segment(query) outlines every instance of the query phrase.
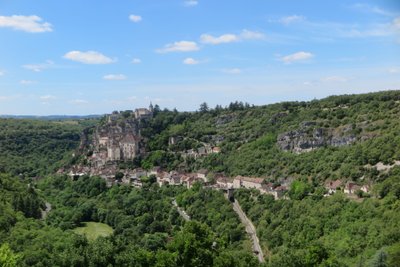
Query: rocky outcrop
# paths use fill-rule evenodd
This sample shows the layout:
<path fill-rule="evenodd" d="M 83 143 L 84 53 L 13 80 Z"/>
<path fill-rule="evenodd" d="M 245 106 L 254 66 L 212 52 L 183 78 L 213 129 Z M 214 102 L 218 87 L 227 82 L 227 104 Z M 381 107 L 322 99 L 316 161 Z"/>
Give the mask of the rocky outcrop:
<path fill-rule="evenodd" d="M 92 156 L 89 159 L 92 167 L 100 167 L 111 164 L 113 162 L 132 160 L 138 156 L 141 152 L 141 148 L 142 138 L 140 132 L 141 121 L 148 118 L 152 115 L 151 111 L 144 109 L 137 109 L 135 112 L 131 111 L 126 111 L 121 113 L 117 112 L 107 115 L 106 120 L 95 128 L 92 138 L 91 143 Z"/>
<path fill-rule="evenodd" d="M 310 151 L 321 147 L 330 146 L 341 146 L 348 145 L 353 143 L 357 140 L 356 136 L 351 133 L 352 127 L 348 126 L 332 129 L 334 128 L 326 128 L 316 127 L 316 122 L 302 122 L 299 129 L 283 133 L 278 136 L 277 141 L 279 148 L 285 151 L 290 151 L 294 152 L 299 153 Z"/>
<path fill-rule="evenodd" d="M 218 117 L 215 122 L 216 127 L 221 127 L 232 122 L 236 120 L 236 116 L 233 114 L 226 114 Z"/>

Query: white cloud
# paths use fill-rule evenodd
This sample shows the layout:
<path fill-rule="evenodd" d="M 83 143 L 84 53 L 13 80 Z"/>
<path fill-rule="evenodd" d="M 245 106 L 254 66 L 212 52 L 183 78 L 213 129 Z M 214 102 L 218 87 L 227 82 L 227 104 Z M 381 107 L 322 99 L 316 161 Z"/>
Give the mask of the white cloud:
<path fill-rule="evenodd" d="M 132 59 L 131 63 L 134 64 L 140 64 L 142 62 L 141 59 L 137 58 L 133 58 L 135 59 Z"/>
<path fill-rule="evenodd" d="M 183 63 L 187 65 L 195 65 L 200 63 L 200 62 L 192 58 L 187 58 L 183 60 Z"/>
<path fill-rule="evenodd" d="M 293 63 L 294 62 L 305 61 L 314 57 L 313 53 L 301 51 L 299 52 L 282 57 L 281 60 L 287 64 Z"/>
<path fill-rule="evenodd" d="M 388 69 L 388 73 L 392 74 L 396 74 L 400 73 L 400 68 L 393 67 L 393 68 Z"/>
<path fill-rule="evenodd" d="M 4 76 L 4 72 L 0 70 L 0 76 Z"/>
<path fill-rule="evenodd" d="M 77 99 L 69 101 L 69 103 L 76 105 L 82 105 L 90 103 L 86 100 L 80 99 Z"/>
<path fill-rule="evenodd" d="M 324 82 L 347 82 L 348 80 L 348 78 L 340 76 L 327 76 L 329 77 L 325 77 L 321 79 Z"/>
<path fill-rule="evenodd" d="M 265 35 L 264 34 L 259 32 L 251 31 L 245 29 L 239 34 L 230 34 L 232 33 L 224 34 L 219 36 L 215 36 L 208 34 L 202 34 L 200 37 L 201 42 L 207 44 L 217 45 L 219 44 L 236 42 L 244 40 L 251 40 L 264 39 Z"/>
<path fill-rule="evenodd" d="M 305 21 L 305 17 L 303 16 L 296 15 L 292 15 L 290 16 L 286 16 L 279 19 L 279 21 L 281 24 L 288 25 L 293 23 Z"/>
<path fill-rule="evenodd" d="M 45 62 L 47 63 L 37 64 L 27 64 L 22 66 L 23 68 L 36 72 L 41 72 L 41 71 L 50 67 L 55 64 L 51 61 L 49 60 Z"/>
<path fill-rule="evenodd" d="M 133 14 L 129 16 L 129 18 L 131 21 L 136 23 L 142 21 L 142 17 L 138 15 L 133 15 Z"/>
<path fill-rule="evenodd" d="M 303 85 L 307 86 L 311 86 L 314 84 L 312 82 L 306 81 L 302 83 L 304 84 Z"/>
<path fill-rule="evenodd" d="M 56 99 L 56 97 L 52 95 L 43 95 L 45 96 L 40 96 L 40 99 L 44 101 L 48 101 Z"/>
<path fill-rule="evenodd" d="M 393 27 L 397 30 L 400 30 L 400 17 L 398 17 L 394 19 L 392 23 Z"/>
<path fill-rule="evenodd" d="M 242 70 L 238 68 L 234 68 L 230 69 L 223 69 L 222 72 L 228 74 L 241 74 L 242 72 Z"/>
<path fill-rule="evenodd" d="M 32 33 L 36 33 L 51 32 L 52 30 L 52 26 L 51 24 L 46 22 L 42 22 L 42 18 L 38 16 L 34 15 L 30 16 L 14 15 L 12 16 L 0 16 L 0 27 L 6 27 L 11 28 L 15 30 L 19 30 Z"/>
<path fill-rule="evenodd" d="M 164 48 L 156 50 L 156 52 L 160 53 L 177 52 L 187 52 L 196 51 L 200 49 L 197 44 L 196 42 L 188 41 L 180 41 L 178 42 L 173 42 L 175 43 L 165 45 Z"/>
<path fill-rule="evenodd" d="M 208 34 L 202 34 L 200 37 L 201 42 L 207 44 L 211 44 L 215 45 L 224 43 L 228 43 L 235 42 L 239 41 L 239 37 L 237 35 L 233 34 L 225 34 L 216 37 Z"/>
<path fill-rule="evenodd" d="M 37 81 L 29 80 L 22 80 L 21 79 L 20 84 L 25 85 L 29 85 L 37 83 L 35 82 Z"/>
<path fill-rule="evenodd" d="M 86 64 L 109 64 L 114 62 L 116 61 L 98 52 L 94 51 L 89 51 L 85 52 L 79 51 L 70 51 L 64 55 L 64 58 L 67 59 L 78 62 Z"/>
<path fill-rule="evenodd" d="M 251 31 L 245 29 L 245 30 L 242 31 L 239 37 L 240 39 L 251 40 L 263 39 L 265 38 L 265 34 L 259 32 Z"/>
<path fill-rule="evenodd" d="M 196 5 L 198 5 L 198 1 L 196 0 L 186 0 L 188 1 L 184 1 L 184 5 L 188 7 L 198 6 Z"/>
<path fill-rule="evenodd" d="M 103 79 L 106 80 L 125 80 L 128 78 L 124 75 L 122 74 L 110 74 L 103 76 Z"/>
<path fill-rule="evenodd" d="M 14 95 L 4 96 L 0 95 L 0 101 L 10 101 L 21 97 L 21 95 Z"/>

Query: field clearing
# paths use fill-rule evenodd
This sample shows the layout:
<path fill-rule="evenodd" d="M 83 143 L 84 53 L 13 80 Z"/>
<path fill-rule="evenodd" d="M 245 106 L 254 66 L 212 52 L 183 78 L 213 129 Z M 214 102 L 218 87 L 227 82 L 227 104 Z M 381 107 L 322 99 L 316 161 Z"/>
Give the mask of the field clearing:
<path fill-rule="evenodd" d="M 86 222 L 82 223 L 86 226 L 82 227 L 79 227 L 74 229 L 73 231 L 78 234 L 83 235 L 84 235 L 90 240 L 94 240 L 101 236 L 106 237 L 106 236 L 110 236 L 113 232 L 113 230 L 109 225 L 101 223 L 93 222 Z"/>

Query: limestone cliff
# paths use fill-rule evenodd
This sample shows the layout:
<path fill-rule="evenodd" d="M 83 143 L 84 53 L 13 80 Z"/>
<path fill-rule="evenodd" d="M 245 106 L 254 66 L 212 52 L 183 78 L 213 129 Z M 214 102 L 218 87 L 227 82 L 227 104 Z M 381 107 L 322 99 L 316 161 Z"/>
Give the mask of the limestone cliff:
<path fill-rule="evenodd" d="M 299 129 L 283 133 L 278 135 L 277 142 L 279 148 L 285 151 L 292 151 L 298 153 L 310 151 L 317 148 L 327 146 L 339 146 L 348 145 L 354 143 L 357 139 L 355 135 L 351 133 L 352 127 L 350 126 L 346 126 L 335 128 L 326 128 L 316 127 L 316 124 L 313 122 L 302 122 Z"/>

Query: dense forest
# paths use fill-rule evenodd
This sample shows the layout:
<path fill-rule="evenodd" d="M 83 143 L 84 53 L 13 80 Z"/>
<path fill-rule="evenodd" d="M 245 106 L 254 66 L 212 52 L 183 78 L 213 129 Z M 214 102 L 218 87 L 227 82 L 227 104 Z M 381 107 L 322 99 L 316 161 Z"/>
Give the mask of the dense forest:
<path fill-rule="evenodd" d="M 56 121 L 17 119 L 6 119 L 0 118 L 0 172 L 9 173 L 23 177 L 35 177 L 54 172 L 59 168 L 66 165 L 71 161 L 73 152 L 78 146 L 80 142 L 80 135 L 85 128 L 95 125 L 99 121 L 96 119 L 55 120 Z"/>
<path fill-rule="evenodd" d="M 378 163 L 390 166 L 400 159 L 400 90 L 359 95 L 334 96 L 307 102 L 286 102 L 263 106 L 252 106 L 239 102 L 223 107 L 210 108 L 204 102 L 197 112 L 181 112 L 155 107 L 153 119 L 142 122 L 141 132 L 144 138 L 147 153 L 128 165 L 146 168 L 160 166 L 167 170 L 195 171 L 202 168 L 210 170 L 212 174 L 222 173 L 228 176 L 243 175 L 263 177 L 265 181 L 277 184 L 283 179 L 293 179 L 292 186 L 285 198 L 278 200 L 254 190 L 240 189 L 235 192 L 235 197 L 254 224 L 264 252 L 266 262 L 261 264 L 254 255 L 248 235 L 229 202 L 221 192 L 196 184 L 190 189 L 182 186 L 160 186 L 150 177 L 144 178 L 142 189 L 120 184 L 107 188 L 104 178 L 84 176 L 74 180 L 65 175 L 55 173 L 60 167 L 68 167 L 85 158 L 78 151 L 83 130 L 90 134 L 93 126 L 102 121 L 98 119 L 54 120 L 0 119 L 0 266 L 263 266 L 268 267 L 299 266 L 400 266 L 400 166 L 379 170 L 373 167 Z M 302 131 L 311 135 L 318 127 L 341 136 L 344 128 L 353 137 L 351 144 L 338 146 L 326 145 L 301 153 L 283 149 L 278 143 L 280 136 L 291 131 Z M 323 182 L 336 179 L 372 184 L 372 192 L 360 198 L 350 198 L 340 192 L 326 198 Z M 102 236 L 89 237 L 78 233 L 77 229 L 85 226 L 88 221 L 111 227 L 112 231 Z M 204 155 L 195 159 L 182 157 L 185 151 L 200 148 L 207 144 L 220 147 L 221 152 Z M 190 215 L 191 221 L 185 221 L 173 204 L 173 200 Z M 177 141 L 170 143 L 171 136 Z"/>
<path fill-rule="evenodd" d="M 2 175 L 0 180 L 2 187 L 1 191 L 0 238 L 2 242 L 1 253 L 5 254 L 4 259 L 0 256 L 0 265 L 11 266 L 16 262 L 18 266 L 256 266 L 258 262 L 249 251 L 241 248 L 246 239 L 244 231 L 229 208 L 229 202 L 220 196 L 210 200 L 210 205 L 221 205 L 226 207 L 222 210 L 195 210 L 192 215 L 198 219 L 185 223 L 171 203 L 175 195 L 183 201 L 202 201 L 199 195 L 210 194 L 199 185 L 190 191 L 177 187 L 160 187 L 156 184 L 149 182 L 141 189 L 125 186 L 106 187 L 103 179 L 96 177 L 82 177 L 75 182 L 63 176 L 49 177 L 39 182 L 37 188 L 27 187 L 14 177 Z M 76 234 L 72 229 L 87 221 L 102 222 L 111 226 L 114 230 L 111 236 L 89 240 L 84 236 Z M 44 204 L 43 196 L 52 203 L 52 211 L 42 220 L 40 211 Z"/>

